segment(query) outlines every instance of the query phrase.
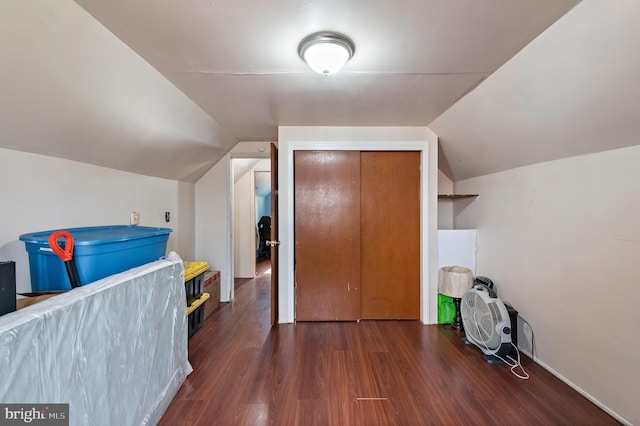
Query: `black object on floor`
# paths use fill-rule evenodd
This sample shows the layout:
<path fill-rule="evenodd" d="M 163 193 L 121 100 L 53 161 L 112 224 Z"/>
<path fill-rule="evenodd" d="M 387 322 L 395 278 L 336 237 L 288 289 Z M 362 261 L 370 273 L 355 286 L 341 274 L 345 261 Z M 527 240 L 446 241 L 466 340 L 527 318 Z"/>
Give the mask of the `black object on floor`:
<path fill-rule="evenodd" d="M 15 262 L 11 261 L 0 262 L 0 316 L 10 312 L 14 312 L 16 309 L 16 285 Z"/>
<path fill-rule="evenodd" d="M 518 347 L 518 322 L 517 324 L 518 311 L 513 308 L 510 304 L 505 303 L 505 306 L 509 315 L 511 324 L 511 339 L 514 346 Z M 512 347 L 511 353 L 516 353 L 515 349 Z"/>
<path fill-rule="evenodd" d="M 262 216 L 258 223 L 258 231 L 260 240 L 258 252 L 258 257 L 263 256 L 270 256 L 270 247 L 265 243 L 270 239 L 271 227 L 271 216 Z"/>

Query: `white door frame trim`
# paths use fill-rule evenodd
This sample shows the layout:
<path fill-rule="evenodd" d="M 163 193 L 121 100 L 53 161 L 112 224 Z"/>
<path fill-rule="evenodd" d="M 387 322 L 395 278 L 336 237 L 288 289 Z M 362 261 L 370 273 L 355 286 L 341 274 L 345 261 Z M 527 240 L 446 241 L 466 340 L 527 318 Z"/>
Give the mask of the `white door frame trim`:
<path fill-rule="evenodd" d="M 226 181 L 226 223 L 225 246 L 228 254 L 226 260 L 226 266 L 228 273 L 226 277 L 221 277 L 221 302 L 228 302 L 235 299 L 234 282 L 235 275 L 234 266 L 235 261 L 234 250 L 234 182 L 233 159 L 270 159 L 270 153 L 257 153 L 231 152 L 226 154 L 224 159 L 226 170 L 225 169 Z"/>
<path fill-rule="evenodd" d="M 420 232 L 421 248 L 421 270 L 420 295 L 421 301 L 420 318 L 423 323 L 431 323 L 435 314 L 431 312 L 434 300 L 437 296 L 437 286 L 429 285 L 430 281 L 429 225 L 430 193 L 429 178 L 430 158 L 429 141 L 419 141 L 284 141 L 280 140 L 279 145 L 279 228 L 280 232 L 279 289 L 279 323 L 292 323 L 295 319 L 294 258 L 294 241 L 293 154 L 295 150 L 345 150 L 368 151 L 419 151 L 421 155 L 421 209 L 420 214 L 421 228 Z"/>

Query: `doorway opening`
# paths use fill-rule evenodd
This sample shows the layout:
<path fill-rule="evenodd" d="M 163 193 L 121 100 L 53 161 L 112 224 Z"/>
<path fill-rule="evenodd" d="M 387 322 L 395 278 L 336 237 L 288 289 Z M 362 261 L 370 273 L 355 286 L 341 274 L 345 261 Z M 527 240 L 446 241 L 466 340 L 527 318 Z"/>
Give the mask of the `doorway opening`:
<path fill-rule="evenodd" d="M 233 186 L 233 248 L 234 280 L 247 280 L 255 278 L 260 271 L 256 264 L 262 260 L 269 260 L 268 252 L 265 239 L 260 230 L 264 228 L 271 228 L 264 223 L 269 222 L 271 209 L 270 160 L 262 158 L 240 158 L 232 160 L 233 175 L 234 179 Z"/>
<path fill-rule="evenodd" d="M 256 259 L 256 273 L 255 278 L 234 278 L 234 291 L 236 291 L 241 287 L 246 284 L 251 283 L 256 283 L 260 280 L 265 280 L 270 281 L 271 272 L 271 266 L 270 259 L 265 257 Z"/>
<path fill-rule="evenodd" d="M 271 171 L 255 171 L 255 187 L 256 219 L 258 246 L 256 253 L 257 262 L 266 257 L 270 257 L 270 248 L 266 243 L 270 239 L 271 225 L 271 194 L 272 190 L 271 185 Z"/>

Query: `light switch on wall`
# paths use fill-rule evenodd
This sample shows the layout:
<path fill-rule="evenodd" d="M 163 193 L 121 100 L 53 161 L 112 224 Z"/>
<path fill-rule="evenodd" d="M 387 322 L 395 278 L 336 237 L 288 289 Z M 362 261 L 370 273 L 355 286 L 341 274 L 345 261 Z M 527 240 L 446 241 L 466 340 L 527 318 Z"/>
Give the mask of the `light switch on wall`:
<path fill-rule="evenodd" d="M 133 225 L 138 225 L 139 223 L 139 212 L 131 212 L 130 215 L 130 224 Z"/>

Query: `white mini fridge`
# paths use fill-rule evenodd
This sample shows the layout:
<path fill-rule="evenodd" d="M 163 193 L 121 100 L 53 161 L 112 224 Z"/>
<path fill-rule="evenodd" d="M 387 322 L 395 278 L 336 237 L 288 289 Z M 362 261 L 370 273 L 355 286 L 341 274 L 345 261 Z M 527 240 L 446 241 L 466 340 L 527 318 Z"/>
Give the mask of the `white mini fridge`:
<path fill-rule="evenodd" d="M 461 266 L 470 269 L 475 277 L 476 275 L 476 229 L 462 229 L 460 230 L 438 230 L 438 268 L 446 266 Z"/>

